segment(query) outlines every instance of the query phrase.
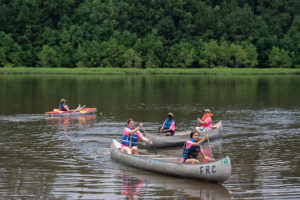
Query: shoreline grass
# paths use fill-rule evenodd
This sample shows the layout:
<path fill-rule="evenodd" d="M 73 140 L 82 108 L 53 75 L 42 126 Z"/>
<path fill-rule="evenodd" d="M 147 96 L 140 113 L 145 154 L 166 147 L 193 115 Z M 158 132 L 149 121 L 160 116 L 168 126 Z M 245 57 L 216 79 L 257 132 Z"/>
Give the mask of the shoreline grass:
<path fill-rule="evenodd" d="M 300 75 L 300 68 L 295 69 L 279 68 L 193 68 L 189 69 L 169 68 L 149 68 L 145 69 L 137 68 L 44 68 L 22 67 L 18 67 L 14 68 L 0 68 L 0 74 L 45 74 L 80 75 L 80 74 L 85 75 L 147 75 L 151 74 L 164 75 L 280 75 L 289 74 Z"/>

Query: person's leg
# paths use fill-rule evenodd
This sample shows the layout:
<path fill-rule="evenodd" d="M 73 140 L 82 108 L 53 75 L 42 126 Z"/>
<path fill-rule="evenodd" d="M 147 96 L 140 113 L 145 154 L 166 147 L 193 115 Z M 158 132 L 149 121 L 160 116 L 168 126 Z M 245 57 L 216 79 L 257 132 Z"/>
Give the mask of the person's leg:
<path fill-rule="evenodd" d="M 214 159 L 213 159 L 208 156 L 204 155 L 204 160 L 210 162 L 216 160 Z"/>
<path fill-rule="evenodd" d="M 140 154 L 138 152 L 138 150 L 137 146 L 132 146 L 134 147 L 131 147 L 132 154 L 136 155 Z"/>
<path fill-rule="evenodd" d="M 122 151 L 128 154 L 132 154 L 132 151 L 129 147 L 125 146 L 123 147 L 122 147 L 121 151 Z"/>
<path fill-rule="evenodd" d="M 164 132 L 164 136 L 170 136 L 170 132 L 166 132 L 165 134 Z"/>
<path fill-rule="evenodd" d="M 189 159 L 188 159 L 184 162 L 187 164 L 195 164 L 200 163 L 200 161 L 196 159 L 191 158 Z"/>
<path fill-rule="evenodd" d="M 204 131 L 204 127 L 202 126 L 198 127 L 195 127 L 195 131 L 199 133 Z"/>

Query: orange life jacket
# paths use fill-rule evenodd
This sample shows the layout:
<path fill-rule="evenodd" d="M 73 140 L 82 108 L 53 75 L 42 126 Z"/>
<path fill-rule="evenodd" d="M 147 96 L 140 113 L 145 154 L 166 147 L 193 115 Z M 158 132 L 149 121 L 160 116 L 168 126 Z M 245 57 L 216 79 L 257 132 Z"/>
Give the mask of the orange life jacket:
<path fill-rule="evenodd" d="M 201 120 L 204 121 L 209 117 L 213 117 L 213 114 L 211 113 L 206 113 L 208 114 L 204 114 Z M 201 123 L 200 123 L 201 125 L 203 124 Z"/>

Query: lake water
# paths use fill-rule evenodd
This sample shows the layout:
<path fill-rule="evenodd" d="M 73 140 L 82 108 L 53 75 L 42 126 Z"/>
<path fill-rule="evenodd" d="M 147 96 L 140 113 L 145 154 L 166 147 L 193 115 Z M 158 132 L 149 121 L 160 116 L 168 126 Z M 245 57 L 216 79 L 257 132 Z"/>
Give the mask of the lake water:
<path fill-rule="evenodd" d="M 300 199 L 300 76 L 186 76 L 182 75 L 174 76 L 98 76 L 26 75 L 5 75 L 0 75 L 0 199 L 206 199 Z M 127 120 L 131 116 L 137 123 L 142 122 L 147 133 L 154 133 L 166 117 L 167 112 L 173 112 L 178 131 L 192 130 L 197 124 L 196 118 L 201 117 L 203 108 L 210 108 L 214 114 L 213 121 L 223 120 L 224 137 L 211 143 L 214 157 L 229 156 L 232 163 L 232 174 L 229 180 L 219 184 L 173 177 L 144 171 L 125 166 L 110 159 L 110 143 L 113 138 L 120 139 Z M 97 107 L 98 111 L 95 115 L 90 115 L 83 117 L 46 117 L 44 113 L 58 107 L 60 98 L 67 98 L 67 104 L 74 109 L 80 104 L 89 107 Z M 158 154 L 180 155 L 183 147 L 158 149 Z"/>

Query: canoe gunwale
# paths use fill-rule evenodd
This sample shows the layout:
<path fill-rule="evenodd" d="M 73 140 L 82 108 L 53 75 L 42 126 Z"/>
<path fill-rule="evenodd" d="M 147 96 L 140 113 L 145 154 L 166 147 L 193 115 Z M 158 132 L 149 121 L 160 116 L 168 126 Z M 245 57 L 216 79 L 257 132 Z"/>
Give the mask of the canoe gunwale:
<path fill-rule="evenodd" d="M 165 136 L 157 134 L 158 133 L 152 134 L 147 134 L 146 137 L 152 141 L 154 147 L 159 148 L 171 147 L 183 145 L 185 140 L 189 139 L 189 132 L 188 133 L 178 134 L 174 135 L 176 136 Z M 209 137 L 210 141 L 217 139 L 222 136 L 222 131 L 223 127 L 222 125 L 222 121 L 220 121 L 213 126 L 217 128 L 215 128 L 207 132 L 210 136 Z M 206 132 L 200 132 L 200 137 L 203 137 L 205 133 Z M 150 145 L 146 144 L 145 144 L 147 148 L 152 148 Z"/>

